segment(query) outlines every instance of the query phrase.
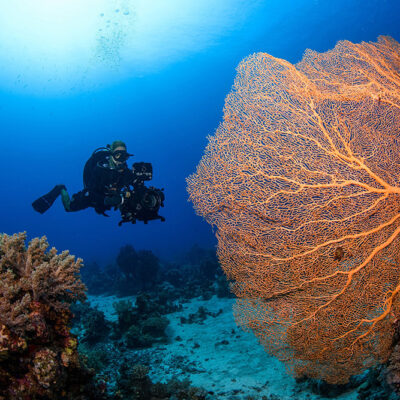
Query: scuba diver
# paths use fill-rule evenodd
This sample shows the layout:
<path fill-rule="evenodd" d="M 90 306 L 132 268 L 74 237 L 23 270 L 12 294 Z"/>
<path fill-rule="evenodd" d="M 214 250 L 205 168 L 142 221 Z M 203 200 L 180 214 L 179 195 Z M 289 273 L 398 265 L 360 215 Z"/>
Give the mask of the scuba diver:
<path fill-rule="evenodd" d="M 35 210 L 42 214 L 48 210 L 60 195 L 64 209 L 68 212 L 78 211 L 91 207 L 99 214 L 108 216 L 105 212 L 112 208 L 120 210 L 122 219 L 119 225 L 125 222 L 135 223 L 137 219 L 146 222 L 155 219 L 166 220 L 158 214 L 159 208 L 164 206 L 164 197 L 163 190 L 145 186 L 144 181 L 152 179 L 152 167 L 150 163 L 134 163 L 131 170 L 127 165 L 127 160 L 134 154 L 129 154 L 124 142 L 117 140 L 110 145 L 95 150 L 85 165 L 83 175 L 84 189 L 74 194 L 71 199 L 64 184 L 58 184 L 51 191 L 34 201 L 32 205 Z"/>

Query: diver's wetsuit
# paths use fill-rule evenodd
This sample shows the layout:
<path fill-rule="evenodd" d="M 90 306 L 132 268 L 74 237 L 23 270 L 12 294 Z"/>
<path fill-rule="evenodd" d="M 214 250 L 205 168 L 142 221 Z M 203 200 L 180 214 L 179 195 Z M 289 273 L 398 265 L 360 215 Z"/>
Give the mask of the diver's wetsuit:
<path fill-rule="evenodd" d="M 117 168 L 110 165 L 108 156 L 103 160 L 98 162 L 93 170 L 90 182 L 87 182 L 85 189 L 74 194 L 70 201 L 65 201 L 65 195 L 62 194 L 63 202 L 66 211 L 78 211 L 89 207 L 93 207 L 97 213 L 104 214 L 105 210 L 110 210 L 112 206 L 118 206 L 121 202 L 121 193 L 122 189 L 134 183 L 134 176 L 132 171 L 128 168 L 126 163 Z"/>

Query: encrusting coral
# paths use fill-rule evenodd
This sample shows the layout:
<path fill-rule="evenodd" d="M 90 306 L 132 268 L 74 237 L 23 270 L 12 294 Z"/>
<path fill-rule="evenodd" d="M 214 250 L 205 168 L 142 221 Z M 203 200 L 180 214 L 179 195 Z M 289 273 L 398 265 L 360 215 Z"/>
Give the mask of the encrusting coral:
<path fill-rule="evenodd" d="M 39 398 L 47 399 L 72 398 L 73 391 L 84 392 L 83 386 L 90 379 L 80 365 L 77 349 L 77 340 L 70 334 L 68 325 L 72 315 L 69 309 L 70 303 L 85 299 L 85 285 L 80 281 L 79 272 L 82 261 L 65 251 L 59 254 L 54 248 L 49 250 L 46 238 L 34 238 L 26 248 L 26 234 L 21 233 L 10 236 L 3 233 L 0 238 L 0 398 L 9 400 Z"/>
<path fill-rule="evenodd" d="M 399 316 L 400 264 L 400 150 L 399 143 L 400 121 L 400 44 L 390 37 L 380 37 L 377 43 L 339 42 L 333 50 L 323 53 L 307 50 L 302 61 L 295 65 L 265 53 L 252 54 L 239 65 L 233 89 L 226 99 L 223 121 L 210 141 L 195 174 L 188 178 L 188 190 L 196 211 L 217 229 L 219 259 L 228 278 L 234 281 L 233 290 L 239 298 L 235 309 L 237 322 L 255 333 L 266 349 L 281 359 L 296 376 L 307 376 L 324 379 L 331 383 L 345 383 L 350 376 L 387 360 L 392 350 L 394 323 Z"/>

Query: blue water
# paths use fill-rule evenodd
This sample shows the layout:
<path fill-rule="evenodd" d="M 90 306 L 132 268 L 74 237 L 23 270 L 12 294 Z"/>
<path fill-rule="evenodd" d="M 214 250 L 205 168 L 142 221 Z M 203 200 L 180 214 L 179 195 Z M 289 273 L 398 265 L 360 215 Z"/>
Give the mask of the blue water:
<path fill-rule="evenodd" d="M 120 246 L 128 243 L 139 249 L 149 249 L 164 257 L 171 257 L 196 243 L 206 247 L 215 245 L 215 238 L 209 226 L 194 214 L 186 192 L 185 178 L 193 172 L 204 151 L 208 135 L 213 134 L 222 118 L 224 99 L 230 90 L 235 74 L 235 68 L 242 59 L 253 52 L 263 51 L 294 63 L 300 60 L 305 49 L 309 48 L 322 52 L 332 48 L 338 40 L 346 39 L 355 42 L 376 40 L 378 35 L 390 35 L 400 42 L 400 2 L 393 0 L 348 0 L 270 1 L 264 0 L 257 3 L 244 20 L 217 37 L 206 46 L 178 57 L 160 68 L 138 76 L 126 74 L 110 83 L 80 90 L 51 91 L 38 93 L 29 89 L 29 84 L 14 91 L 8 82 L 0 81 L 1 185 L 0 231 L 8 233 L 27 231 L 29 237 L 46 235 L 51 245 L 60 250 L 69 249 L 72 253 L 89 261 L 97 260 L 103 263 L 115 258 Z M 116 139 L 123 139 L 135 156 L 131 161 L 147 161 L 153 163 L 154 173 L 153 186 L 165 188 L 165 208 L 159 212 L 166 218 L 166 222 L 152 221 L 147 225 L 140 223 L 118 227 L 118 214 L 113 212 L 109 219 L 98 215 L 91 209 L 73 213 L 65 213 L 59 200 L 44 216 L 34 212 L 30 203 L 59 183 L 65 184 L 71 194 L 82 188 L 82 167 L 92 151 Z M 13 67 L 4 52 L 0 56 L 0 70 Z M 22 79 L 16 64 L 15 79 Z"/>

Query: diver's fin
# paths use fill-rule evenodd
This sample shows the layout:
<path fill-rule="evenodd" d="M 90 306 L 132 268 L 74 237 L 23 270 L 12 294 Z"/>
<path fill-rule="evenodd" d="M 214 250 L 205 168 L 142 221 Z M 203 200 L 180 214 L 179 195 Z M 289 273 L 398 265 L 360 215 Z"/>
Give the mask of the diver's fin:
<path fill-rule="evenodd" d="M 51 191 L 44 195 L 39 198 L 32 203 L 32 207 L 38 212 L 42 214 L 48 210 L 60 194 L 62 189 L 66 189 L 64 185 L 56 185 Z"/>

